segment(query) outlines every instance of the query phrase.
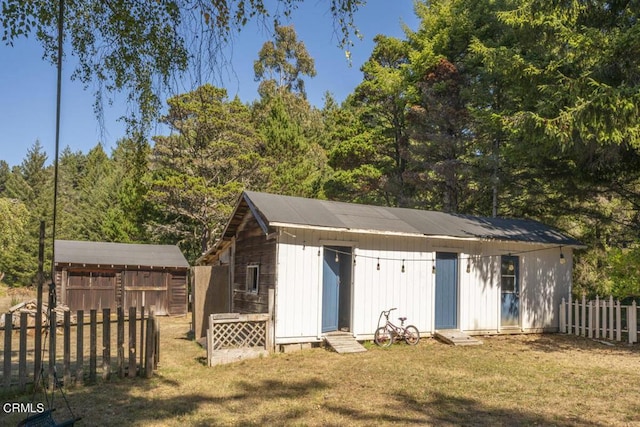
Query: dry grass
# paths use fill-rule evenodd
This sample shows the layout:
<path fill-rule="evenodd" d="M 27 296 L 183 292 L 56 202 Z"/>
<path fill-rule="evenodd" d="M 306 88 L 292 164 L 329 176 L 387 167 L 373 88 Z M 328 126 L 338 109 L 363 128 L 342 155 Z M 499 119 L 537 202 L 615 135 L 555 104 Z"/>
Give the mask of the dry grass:
<path fill-rule="evenodd" d="M 0 313 L 4 313 L 8 311 L 10 307 L 21 302 L 30 300 L 36 297 L 36 292 L 34 288 L 30 287 L 20 287 L 14 288 L 7 286 L 0 282 Z"/>
<path fill-rule="evenodd" d="M 562 335 L 497 337 L 483 338 L 484 345 L 472 347 L 451 347 L 427 338 L 414 348 L 399 343 L 388 349 L 370 347 L 367 353 L 341 355 L 319 348 L 209 368 L 205 364 L 205 351 L 187 338 L 188 318 L 162 320 L 162 345 L 159 370 L 153 379 L 117 380 L 88 387 L 66 389 L 73 410 L 83 417 L 82 425 L 186 426 L 245 425 L 375 425 L 386 424 L 409 425 L 640 425 L 640 349 L 622 344 L 609 346 L 590 340 Z M 65 418 L 64 402 L 57 393 L 56 404 L 60 418 Z M 14 424 L 24 416 L 13 414 L 0 424 Z M 5 399 L 20 402 L 20 397 Z M 43 401 L 42 396 L 36 395 L 36 401 Z"/>

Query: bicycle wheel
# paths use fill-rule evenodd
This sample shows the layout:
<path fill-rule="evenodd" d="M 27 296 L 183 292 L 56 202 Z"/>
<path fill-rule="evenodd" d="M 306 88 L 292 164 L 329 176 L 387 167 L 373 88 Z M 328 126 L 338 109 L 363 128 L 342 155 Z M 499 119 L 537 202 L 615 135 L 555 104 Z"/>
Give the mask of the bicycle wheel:
<path fill-rule="evenodd" d="M 374 342 L 379 346 L 383 347 L 387 347 L 392 344 L 393 338 L 389 330 L 385 327 L 380 327 L 375 331 L 374 338 Z"/>
<path fill-rule="evenodd" d="M 415 345 L 419 342 L 420 338 L 419 332 L 417 328 L 412 325 L 408 325 L 405 329 L 404 339 L 407 344 L 411 345 Z"/>

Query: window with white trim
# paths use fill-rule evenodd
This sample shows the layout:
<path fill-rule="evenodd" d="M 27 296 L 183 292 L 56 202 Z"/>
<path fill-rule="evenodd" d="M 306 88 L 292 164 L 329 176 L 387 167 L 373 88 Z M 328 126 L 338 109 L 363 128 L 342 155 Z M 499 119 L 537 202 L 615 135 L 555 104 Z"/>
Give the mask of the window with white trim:
<path fill-rule="evenodd" d="M 258 293 L 259 283 L 259 265 L 248 265 L 246 275 L 246 291 L 253 293 Z"/>

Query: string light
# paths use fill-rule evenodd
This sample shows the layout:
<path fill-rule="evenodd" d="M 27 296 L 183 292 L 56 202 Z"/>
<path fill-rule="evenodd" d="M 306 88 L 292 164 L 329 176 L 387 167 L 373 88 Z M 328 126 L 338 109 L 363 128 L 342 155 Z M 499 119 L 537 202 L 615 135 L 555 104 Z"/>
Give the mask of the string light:
<path fill-rule="evenodd" d="M 434 258 L 405 258 L 377 257 L 359 254 L 357 255 L 368 259 L 376 259 L 376 270 L 380 271 L 380 260 L 396 261 L 401 260 L 402 263 L 401 272 L 406 272 L 406 262 L 432 262 L 432 273 L 436 275 L 436 264 Z M 335 253 L 335 262 L 340 263 L 340 254 L 353 256 L 353 264 L 356 265 L 356 254 L 351 251 L 347 252 L 331 248 L 325 248 L 325 250 L 332 251 Z M 546 251 L 552 249 L 547 247 L 548 248 L 542 248 L 517 252 L 516 253 L 510 252 L 503 255 L 512 256 L 517 256 L 529 253 Z M 471 261 L 472 255 L 462 256 L 458 258 L 460 261 L 467 260 L 466 270 L 467 274 L 471 272 Z M 477 254 L 472 257 L 476 259 L 493 258 L 500 255 L 495 254 L 487 255 L 479 255 Z M 562 250 L 562 246 L 558 246 L 560 249 L 560 264 L 566 264 L 566 258 Z M 511 260 L 506 266 L 511 271 L 515 270 L 515 266 Z M 321 250 L 318 248 L 318 256 L 321 256 Z M 306 245 L 306 240 L 303 244 L 303 249 Z"/>

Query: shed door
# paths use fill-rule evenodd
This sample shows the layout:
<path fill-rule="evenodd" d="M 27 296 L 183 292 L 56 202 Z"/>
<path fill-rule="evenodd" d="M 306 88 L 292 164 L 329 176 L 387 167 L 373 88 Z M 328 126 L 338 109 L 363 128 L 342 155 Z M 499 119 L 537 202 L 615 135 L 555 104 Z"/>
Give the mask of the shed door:
<path fill-rule="evenodd" d="M 519 261 L 518 256 L 501 256 L 501 327 L 518 327 L 520 324 L 520 306 Z"/>
<path fill-rule="evenodd" d="M 457 266 L 458 262 L 456 253 L 436 253 L 436 278 L 435 301 L 435 329 L 444 330 L 457 328 Z"/>
<path fill-rule="evenodd" d="M 322 305 L 322 332 L 329 332 L 341 329 L 350 330 L 351 305 L 351 277 L 352 273 L 351 258 L 351 248 L 347 247 L 325 247 L 323 259 L 323 282 Z"/>

